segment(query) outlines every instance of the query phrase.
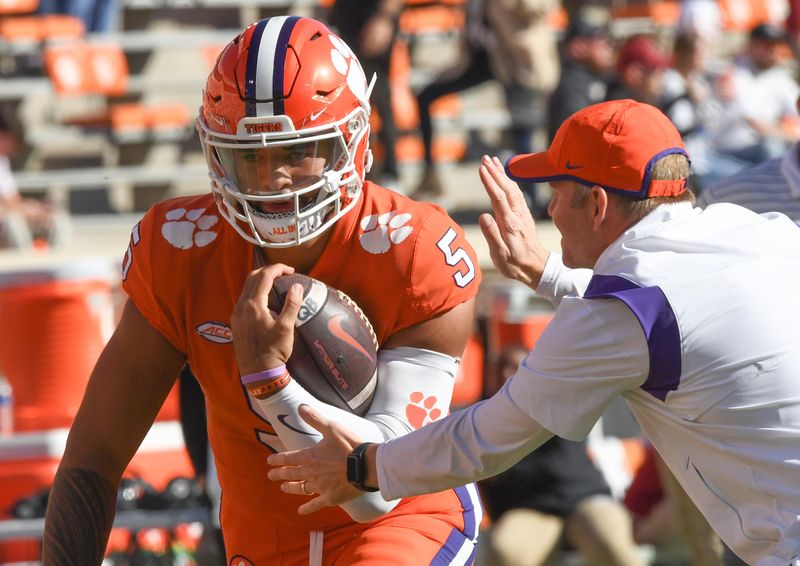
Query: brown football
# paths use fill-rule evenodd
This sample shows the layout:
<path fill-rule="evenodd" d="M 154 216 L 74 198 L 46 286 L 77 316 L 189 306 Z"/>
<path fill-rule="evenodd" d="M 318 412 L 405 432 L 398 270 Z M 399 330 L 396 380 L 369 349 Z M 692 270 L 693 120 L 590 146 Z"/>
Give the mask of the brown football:
<path fill-rule="evenodd" d="M 359 415 L 365 414 L 371 403 L 377 382 L 377 359 L 378 341 L 370 322 L 353 300 L 343 293 L 317 280 L 303 274 L 294 274 L 280 277 L 275 280 L 269 299 L 269 306 L 273 310 L 280 313 L 287 292 L 295 282 L 303 285 L 303 301 L 296 320 L 293 352 L 287 364 L 291 376 L 316 398 L 324 402 Z"/>

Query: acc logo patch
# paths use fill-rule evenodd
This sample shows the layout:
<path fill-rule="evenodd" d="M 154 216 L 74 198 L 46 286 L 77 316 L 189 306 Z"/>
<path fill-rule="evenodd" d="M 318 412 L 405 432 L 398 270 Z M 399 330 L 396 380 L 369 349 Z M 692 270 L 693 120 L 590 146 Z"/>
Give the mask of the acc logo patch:
<path fill-rule="evenodd" d="M 209 321 L 196 326 L 196 332 L 209 341 L 216 343 L 231 343 L 233 339 L 232 331 L 229 326 L 223 323 L 213 321 Z"/>
<path fill-rule="evenodd" d="M 254 566 L 253 562 L 246 558 L 239 555 L 236 555 L 231 558 L 230 566 Z"/>

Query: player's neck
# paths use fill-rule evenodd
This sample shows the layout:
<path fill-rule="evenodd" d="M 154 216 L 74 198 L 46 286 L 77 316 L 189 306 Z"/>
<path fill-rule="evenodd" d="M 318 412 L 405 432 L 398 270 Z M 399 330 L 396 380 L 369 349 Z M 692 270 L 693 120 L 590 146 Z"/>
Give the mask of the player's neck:
<path fill-rule="evenodd" d="M 330 236 L 331 232 L 328 231 L 315 240 L 299 246 L 287 248 L 266 248 L 256 247 L 254 253 L 254 267 L 258 267 L 278 263 L 282 263 L 294 267 L 297 272 L 301 273 L 308 274 L 320 258 Z"/>

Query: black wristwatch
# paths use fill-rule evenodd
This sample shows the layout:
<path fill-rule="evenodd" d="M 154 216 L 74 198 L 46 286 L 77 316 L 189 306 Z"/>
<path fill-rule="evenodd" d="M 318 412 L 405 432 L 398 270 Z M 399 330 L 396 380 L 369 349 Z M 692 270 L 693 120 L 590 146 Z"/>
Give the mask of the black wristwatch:
<path fill-rule="evenodd" d="M 364 484 L 367 475 L 366 462 L 364 455 L 367 448 L 374 443 L 366 442 L 357 446 L 347 457 L 347 479 L 353 486 L 362 491 L 369 492 L 376 492 L 380 489 L 376 487 L 369 487 Z"/>

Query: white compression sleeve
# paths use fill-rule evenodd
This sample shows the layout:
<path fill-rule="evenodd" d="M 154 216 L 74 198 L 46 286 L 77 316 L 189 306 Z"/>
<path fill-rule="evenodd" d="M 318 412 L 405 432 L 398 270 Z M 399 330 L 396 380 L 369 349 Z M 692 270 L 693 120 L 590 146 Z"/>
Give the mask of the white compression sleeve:
<path fill-rule="evenodd" d="M 448 412 L 459 359 L 439 353 L 415 348 L 402 347 L 378 352 L 378 385 L 368 413 L 363 418 L 319 401 L 293 380 L 282 390 L 266 399 L 252 398 L 273 426 L 279 438 L 290 451 L 311 446 L 321 441 L 321 436 L 298 416 L 297 410 L 301 404 L 306 404 L 360 436 L 363 441 L 380 442 L 403 435 Z M 386 501 L 377 493 L 367 493 L 341 506 L 355 521 L 364 522 L 372 520 L 392 510 L 400 500 Z M 414 422 L 409 422 L 410 414 Z"/>
<path fill-rule="evenodd" d="M 265 399 L 251 398 L 257 404 L 272 424 L 279 438 L 290 451 L 312 446 L 318 443 L 322 438 L 320 434 L 301 419 L 297 411 L 301 404 L 309 405 L 327 418 L 342 423 L 360 436 L 364 441 L 379 442 L 384 439 L 382 432 L 376 425 L 362 418 L 317 400 L 293 379 L 286 387 L 274 395 Z M 340 506 L 355 522 L 369 522 L 391 511 L 400 500 L 387 501 L 377 492 L 365 494 Z"/>

